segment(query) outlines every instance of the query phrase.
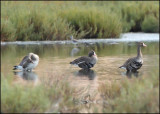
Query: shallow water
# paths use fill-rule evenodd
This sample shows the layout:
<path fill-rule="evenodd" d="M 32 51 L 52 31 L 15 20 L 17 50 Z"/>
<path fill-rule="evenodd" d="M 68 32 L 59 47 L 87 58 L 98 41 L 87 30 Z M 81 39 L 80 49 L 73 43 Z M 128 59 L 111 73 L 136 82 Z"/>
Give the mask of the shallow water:
<path fill-rule="evenodd" d="M 155 34 L 151 37 L 156 40 L 143 41 L 147 46 L 146 48 L 142 48 L 144 63 L 141 69 L 137 73 L 133 74 L 129 74 L 127 75 L 124 69 L 117 68 L 122 65 L 128 58 L 136 56 L 137 52 L 137 48 L 135 44 L 136 39 L 130 40 L 127 42 L 118 42 L 120 41 L 111 40 L 108 42 L 95 42 L 87 44 L 82 42 L 77 44 L 70 43 L 66 43 L 58 44 L 56 43 L 36 45 L 38 44 L 19 45 L 15 43 L 11 44 L 4 43 L 1 46 L 1 75 L 8 76 L 19 77 L 23 81 L 27 82 L 31 82 L 36 85 L 38 83 L 45 83 L 45 80 L 55 79 L 62 75 L 68 78 L 72 86 L 76 87 L 78 92 L 79 96 L 86 94 L 95 95 L 96 93 L 96 98 L 99 99 L 98 90 L 98 85 L 104 82 L 112 83 L 113 81 L 117 81 L 126 78 L 130 79 L 133 77 L 137 77 L 151 75 L 148 73 L 152 72 L 153 67 L 159 67 L 159 42 L 157 42 L 157 37 Z M 12 70 L 13 66 L 19 64 L 23 57 L 30 52 L 38 54 L 40 58 L 39 64 L 36 68 L 32 73 L 14 72 Z M 69 62 L 81 56 L 86 56 L 90 50 L 94 50 L 98 57 L 98 61 L 96 65 L 89 71 L 85 71 L 75 66 L 70 66 Z M 125 38 L 129 39 L 132 35 L 127 36 L 125 33 Z M 158 36 L 159 39 L 159 33 Z M 87 41 L 89 40 L 84 40 Z"/>

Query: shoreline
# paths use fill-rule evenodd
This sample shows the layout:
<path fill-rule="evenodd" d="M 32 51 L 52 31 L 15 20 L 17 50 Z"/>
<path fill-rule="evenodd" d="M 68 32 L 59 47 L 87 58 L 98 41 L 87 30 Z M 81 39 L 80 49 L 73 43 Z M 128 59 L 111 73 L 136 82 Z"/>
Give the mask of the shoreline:
<path fill-rule="evenodd" d="M 99 39 L 79 39 L 77 43 L 77 44 L 90 43 L 88 44 L 101 43 L 111 43 L 126 42 L 144 41 L 149 42 L 155 42 L 159 41 L 159 33 L 123 33 L 120 38 L 115 38 Z M 34 45 L 38 45 L 53 44 L 72 44 L 74 43 L 70 40 L 53 41 L 52 41 L 48 40 L 49 41 L 16 41 L 10 42 L 12 41 L 6 42 L 2 42 L 1 40 L 1 46 L 4 45 L 29 45 L 27 44 Z"/>

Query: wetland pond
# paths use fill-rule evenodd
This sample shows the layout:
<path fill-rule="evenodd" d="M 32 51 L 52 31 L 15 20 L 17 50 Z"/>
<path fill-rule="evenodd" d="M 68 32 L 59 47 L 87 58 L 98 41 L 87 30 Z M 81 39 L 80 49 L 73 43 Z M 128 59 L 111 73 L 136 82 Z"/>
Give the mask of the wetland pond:
<path fill-rule="evenodd" d="M 149 75 L 149 72 L 152 72 L 152 67 L 159 67 L 159 34 L 132 33 L 128 33 L 122 35 L 120 39 L 115 39 L 79 40 L 79 43 L 75 44 L 70 41 L 46 41 L 38 42 L 40 41 L 30 42 L 1 42 L 1 75 L 8 76 L 16 77 L 20 79 L 24 82 L 27 83 L 31 82 L 35 84 L 39 83 L 43 83 L 47 80 L 54 79 L 58 78 L 58 76 L 62 75 L 68 78 L 71 85 L 76 87 L 77 91 L 82 92 L 78 94 L 85 94 L 89 93 L 90 95 L 94 95 L 98 93 L 98 87 L 100 83 L 106 82 L 111 83 L 116 80 L 122 80 L 125 78 L 131 79 L 134 77 L 139 77 Z M 126 75 L 126 70 L 117 68 L 122 65 L 128 58 L 133 57 L 137 55 L 137 50 L 136 41 L 140 41 L 144 42 L 148 47 L 141 47 L 144 62 L 142 67 L 139 70 L 137 74 Z M 40 59 L 38 66 L 29 74 L 25 74 L 22 72 L 15 72 L 12 70 L 14 65 L 18 65 L 24 56 L 28 54 L 30 51 L 39 55 Z M 98 57 L 98 61 L 96 65 L 88 71 L 85 71 L 75 66 L 70 66 L 69 62 L 81 56 L 87 56 L 90 50 L 94 50 Z M 98 100 L 98 94 L 97 96 Z"/>

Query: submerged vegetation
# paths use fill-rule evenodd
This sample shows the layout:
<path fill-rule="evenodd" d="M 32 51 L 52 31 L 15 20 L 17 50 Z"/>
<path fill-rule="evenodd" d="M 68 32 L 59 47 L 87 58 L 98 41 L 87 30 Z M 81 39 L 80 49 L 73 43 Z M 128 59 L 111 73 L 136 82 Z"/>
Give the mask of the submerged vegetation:
<path fill-rule="evenodd" d="M 64 40 L 68 39 L 69 35 L 74 35 L 77 39 L 82 38 L 114 38 L 119 37 L 122 32 L 159 32 L 159 1 L 135 1 L 129 2 L 131 1 L 126 2 L 116 1 L 93 1 L 95 2 L 87 1 L 41 1 L 37 2 L 31 1 L 30 2 L 24 1 L 2 1 L 1 15 L 1 41 L 25 41 L 32 40 L 30 41 L 43 40 Z"/>

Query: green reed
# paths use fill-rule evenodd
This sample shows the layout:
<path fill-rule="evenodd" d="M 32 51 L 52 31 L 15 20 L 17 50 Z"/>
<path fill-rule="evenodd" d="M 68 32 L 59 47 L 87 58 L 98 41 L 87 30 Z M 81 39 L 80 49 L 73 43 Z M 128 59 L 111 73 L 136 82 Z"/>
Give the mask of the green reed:
<path fill-rule="evenodd" d="M 37 41 L 46 40 L 64 40 L 68 39 L 71 34 L 75 36 L 76 39 L 83 38 L 115 38 L 119 37 L 121 33 L 126 32 L 159 32 L 159 7 L 158 2 L 154 2 L 148 1 L 144 2 L 140 1 L 141 2 L 135 1 L 130 2 L 108 1 L 100 1 L 102 2 L 94 1 L 95 2 L 87 1 L 66 1 L 68 2 L 62 1 L 53 1 L 51 2 L 47 1 L 43 1 L 38 2 L 30 1 L 31 2 L 23 1 L 16 2 L 10 1 L 2 1 L 1 20 L 1 41 L 16 41 L 18 40 L 23 41 L 27 41 L 29 40 L 34 41 L 39 40 Z"/>
<path fill-rule="evenodd" d="M 78 109 L 75 105 L 74 107 L 73 97 L 72 92 L 73 94 L 74 89 L 70 87 L 70 86 L 66 80 L 64 80 L 60 81 L 59 79 L 55 80 L 49 80 L 44 79 L 43 82 L 35 86 L 34 87 L 31 83 L 27 82 L 27 86 L 24 82 L 22 83 L 15 82 L 14 78 L 13 77 L 5 76 L 2 75 L 2 79 L 1 84 L 2 82 L 1 93 L 1 111 L 7 113 L 22 113 L 37 112 L 41 113 L 48 112 L 53 112 L 55 113 L 60 112 L 64 112 L 63 108 L 67 109 L 64 111 L 76 112 L 77 108 Z M 55 106 L 58 105 L 58 107 Z"/>
<path fill-rule="evenodd" d="M 145 113 L 158 113 L 159 111 L 159 76 L 158 72 L 159 72 L 157 68 L 154 68 L 154 69 L 150 76 L 144 77 L 137 77 L 139 78 L 132 77 L 132 79 L 127 79 L 119 82 L 115 82 L 110 85 L 106 83 L 101 85 L 99 88 L 99 89 L 104 97 L 104 101 L 105 99 L 108 103 L 109 104 L 105 104 L 103 108 L 103 112 L 122 113 Z"/>

